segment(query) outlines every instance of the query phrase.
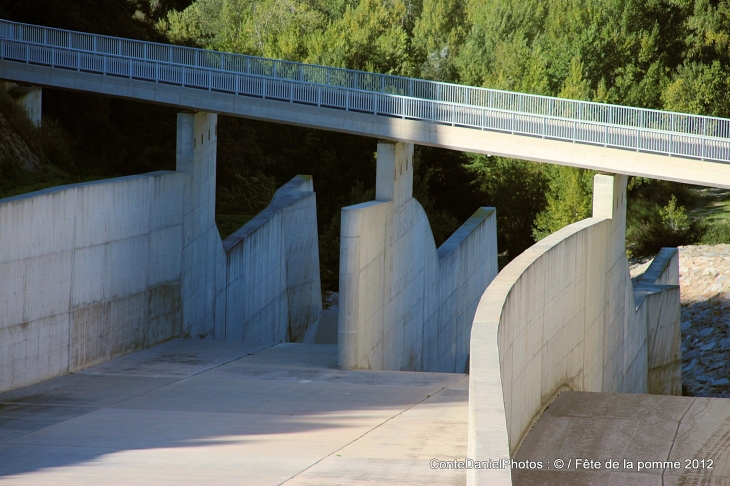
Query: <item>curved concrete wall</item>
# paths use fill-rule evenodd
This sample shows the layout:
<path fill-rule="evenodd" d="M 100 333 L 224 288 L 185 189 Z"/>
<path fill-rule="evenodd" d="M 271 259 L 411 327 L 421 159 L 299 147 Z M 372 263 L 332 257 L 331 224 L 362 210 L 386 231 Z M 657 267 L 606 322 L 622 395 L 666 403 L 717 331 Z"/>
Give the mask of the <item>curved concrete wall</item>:
<path fill-rule="evenodd" d="M 663 348 L 677 336 L 679 303 L 677 260 L 670 258 L 655 268 L 656 276 L 647 275 L 653 286 L 645 303 L 637 294 L 636 304 L 624 251 L 625 221 L 625 176 L 596 175 L 594 189 L 594 217 L 573 224 L 540 241 L 514 260 L 496 277 L 482 297 L 475 315 L 471 339 L 469 434 L 469 457 L 478 460 L 506 458 L 515 453 L 531 426 L 541 413 L 562 390 L 645 393 L 650 389 L 649 376 L 650 356 L 655 357 L 657 372 L 652 377 L 665 379 L 664 389 L 677 393 L 675 386 L 680 377 L 677 355 Z M 467 472 L 469 484 L 511 484 L 509 469 L 481 470 L 473 469 Z M 651 299 L 655 305 L 645 305 Z M 674 337 L 662 339 L 668 333 Z"/>
<path fill-rule="evenodd" d="M 173 172 L 160 172 L 106 181 L 60 187 L 0 200 L 0 391 L 23 386 L 95 363 L 125 352 L 160 342 L 180 334 L 181 310 L 180 282 L 183 224 L 183 190 L 185 175 Z"/>
<path fill-rule="evenodd" d="M 493 208 L 480 208 L 437 252 L 426 214 L 418 202 L 412 198 L 412 144 L 379 143 L 376 200 L 342 209 L 339 321 L 340 365 L 346 368 L 453 372 L 464 372 L 469 354 L 469 339 L 472 320 L 480 296 L 497 271 L 496 216 Z"/>
<path fill-rule="evenodd" d="M 303 335 L 308 326 L 318 320 L 322 310 L 316 216 L 316 197 L 311 176 L 300 176 L 294 178 L 278 190 L 269 206 L 223 242 L 226 258 L 227 277 L 226 284 L 227 293 L 225 338 L 250 341 L 271 342 L 295 341 Z"/>

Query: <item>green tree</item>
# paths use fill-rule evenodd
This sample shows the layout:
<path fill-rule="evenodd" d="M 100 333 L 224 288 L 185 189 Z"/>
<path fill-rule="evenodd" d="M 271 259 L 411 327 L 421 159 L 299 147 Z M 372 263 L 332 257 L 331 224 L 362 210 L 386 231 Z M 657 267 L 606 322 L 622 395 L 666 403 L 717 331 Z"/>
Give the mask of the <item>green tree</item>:
<path fill-rule="evenodd" d="M 421 76 L 430 79 L 445 81 L 454 81 L 457 76 L 454 60 L 458 55 L 458 51 L 463 41 L 466 32 L 464 23 L 465 19 L 464 2 L 460 0 L 424 0 L 421 15 L 416 21 L 413 33 L 413 42 L 418 58 L 421 62 Z"/>
<path fill-rule="evenodd" d="M 495 206 L 497 210 L 498 246 L 500 253 L 510 259 L 515 257 L 534 243 L 531 231 L 531 224 L 546 205 L 545 194 L 547 187 L 547 179 L 544 171 L 548 166 L 536 163 L 479 154 L 469 154 L 465 167 L 472 177 L 474 187 L 482 206 Z"/>
<path fill-rule="evenodd" d="M 595 172 L 583 169 L 570 167 L 552 166 L 548 171 L 550 175 L 546 197 L 546 208 L 538 214 L 534 221 L 533 237 L 537 240 L 541 239 L 565 226 L 581 220 L 590 217 L 592 212 L 592 183 Z"/>

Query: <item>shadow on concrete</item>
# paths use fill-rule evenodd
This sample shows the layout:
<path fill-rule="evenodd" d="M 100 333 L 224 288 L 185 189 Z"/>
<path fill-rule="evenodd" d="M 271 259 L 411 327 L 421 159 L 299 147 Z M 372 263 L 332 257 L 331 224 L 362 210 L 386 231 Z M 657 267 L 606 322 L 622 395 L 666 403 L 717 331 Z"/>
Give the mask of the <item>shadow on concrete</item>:
<path fill-rule="evenodd" d="M 337 345 L 302 344 L 258 345 L 214 341 L 176 340 L 147 350 L 119 358 L 75 374 L 62 376 L 35 385 L 0 394 L 0 476 L 14 484 L 48 484 L 49 478 L 73 482 L 83 477 L 95 485 L 108 474 L 125 474 L 143 469 L 195 483 L 196 465 L 205 469 L 215 464 L 217 476 L 241 483 L 243 470 L 276 485 L 388 422 L 401 427 L 393 442 L 407 444 L 410 439 L 417 450 L 430 440 L 447 443 L 450 428 L 466 438 L 466 405 L 468 401 L 468 380 L 464 375 L 381 371 L 344 371 L 337 368 Z M 435 427 L 444 437 L 427 431 Z"/>

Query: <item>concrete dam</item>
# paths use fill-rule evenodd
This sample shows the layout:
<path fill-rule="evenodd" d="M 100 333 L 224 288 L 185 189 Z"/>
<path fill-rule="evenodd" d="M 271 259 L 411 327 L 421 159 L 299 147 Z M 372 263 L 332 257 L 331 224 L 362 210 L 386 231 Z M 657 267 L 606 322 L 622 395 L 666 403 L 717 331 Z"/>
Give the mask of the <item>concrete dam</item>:
<path fill-rule="evenodd" d="M 337 477 L 380 484 L 408 484 L 406 472 L 395 476 L 393 464 L 367 469 L 387 447 L 422 484 L 562 484 L 580 482 L 655 484 L 659 481 L 730 480 L 729 465 L 719 459 L 712 471 L 670 467 L 679 460 L 729 452 L 717 435 L 730 411 L 722 399 L 697 399 L 681 396 L 678 250 L 665 247 L 641 278 L 632 283 L 625 254 L 626 186 L 629 174 L 730 189 L 730 120 L 522 94 L 188 48 L 0 21 L 0 75 L 34 122 L 40 123 L 43 86 L 106 95 L 177 107 L 176 170 L 52 188 L 0 200 L 0 415 L 52 406 L 55 416 L 0 430 L 0 475 L 21 484 L 70 477 L 76 482 L 104 478 L 106 470 L 123 470 L 141 459 L 129 451 L 154 448 L 161 476 L 177 468 L 164 451 L 185 445 L 193 455 L 219 461 L 220 483 L 237 480 L 234 454 L 265 454 L 267 463 L 248 479 L 251 484 L 334 484 Z M 237 116 L 378 138 L 375 200 L 342 209 L 337 345 L 294 344 L 319 324 L 322 312 L 317 235 L 315 180 L 298 174 L 277 191 L 269 207 L 223 241 L 215 225 L 217 115 Z M 413 197 L 413 144 L 426 145 L 599 170 L 594 180 L 592 217 L 566 227 L 535 244 L 498 273 L 496 208 L 481 207 L 438 249 L 424 210 Z M 284 468 L 281 442 L 260 450 L 227 444 L 225 419 L 241 427 L 243 437 L 341 428 L 349 431 L 337 439 L 309 436 L 291 455 L 302 461 Z M 663 467 L 605 469 L 606 461 L 618 459 L 617 442 L 634 448 L 634 461 L 659 462 Z M 85 438 L 70 429 L 75 420 L 79 427 L 99 427 L 104 438 L 85 452 L 64 450 L 63 436 L 80 448 Z M 588 474 L 574 462 L 563 468 L 555 464 L 592 454 L 604 467 Z M 191 426 L 176 436 L 174 423 L 205 420 L 213 432 Z M 139 420 L 138 439 L 118 436 L 130 420 Z M 103 456 L 115 459 L 88 476 L 84 466 Z M 163 439 L 159 449 L 145 430 L 159 422 Z M 245 417 L 263 417 L 268 429 L 255 432 Z M 203 443 L 213 436 L 221 455 L 211 456 Z M 119 399 L 110 403 L 93 393 L 94 385 Z M 650 439 L 638 441 L 635 431 L 656 428 Z M 404 439 L 397 445 L 378 432 L 379 428 Z M 201 477 L 186 468 L 178 482 Z M 55 463 L 40 452 L 45 446 L 60 458 Z M 440 450 L 430 436 L 455 446 Z M 295 396 L 300 409 L 283 406 Z M 307 418 L 286 423 L 285 415 Z"/>

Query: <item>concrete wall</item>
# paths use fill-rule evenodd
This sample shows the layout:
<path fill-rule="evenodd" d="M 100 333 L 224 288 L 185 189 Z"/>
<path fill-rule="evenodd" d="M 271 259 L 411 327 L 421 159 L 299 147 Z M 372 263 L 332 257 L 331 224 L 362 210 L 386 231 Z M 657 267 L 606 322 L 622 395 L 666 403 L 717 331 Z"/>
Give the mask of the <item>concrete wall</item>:
<path fill-rule="evenodd" d="M 510 263 L 494 280 L 482 297 L 475 316 L 471 339 L 469 433 L 469 456 L 477 460 L 514 455 L 532 424 L 562 390 L 645 393 L 649 390 L 649 342 L 656 343 L 652 352 L 661 368 L 666 356 L 658 335 L 678 324 L 675 312 L 659 312 L 657 307 L 636 304 L 625 255 L 625 176 L 596 175 L 594 185 L 593 217 L 571 225 L 540 241 Z M 469 470 L 468 484 L 510 484 L 509 470 Z M 679 307 L 677 285 L 663 288 L 655 287 L 651 298 L 657 306 Z M 665 285 L 678 283 L 677 260 L 670 260 L 651 284 L 663 281 Z M 668 388 L 673 389 L 677 376 L 673 375 Z M 650 341 L 650 328 L 655 338 Z"/>
<path fill-rule="evenodd" d="M 339 364 L 345 368 L 457 372 L 465 371 L 469 350 L 469 338 L 472 319 L 479 297 L 497 272 L 496 217 L 493 208 L 480 208 L 437 252 L 425 211 L 412 196 L 413 170 L 412 160 L 413 146 L 409 144 L 384 142 L 378 145 L 376 192 L 377 200 L 342 209 L 339 315 Z"/>
<path fill-rule="evenodd" d="M 180 285 L 183 220 L 183 175 L 171 171 L 100 182 L 65 186 L 0 200 L 0 391 L 23 386 L 98 362 L 119 354 L 163 341 L 180 333 L 181 302 Z"/>
<path fill-rule="evenodd" d="M 316 197 L 311 176 L 297 176 L 278 190 L 269 206 L 223 242 L 226 256 L 227 278 L 226 282 L 227 296 L 225 339 L 266 342 L 296 341 L 303 335 L 308 326 L 317 321 L 322 311 L 316 213 Z"/>
<path fill-rule="evenodd" d="M 31 384 L 181 335 L 187 337 L 276 341 L 295 340 L 320 315 L 321 307 L 315 197 L 311 178 L 299 176 L 278 191 L 270 207 L 227 240 L 225 250 L 215 223 L 216 115 L 204 113 L 178 115 L 177 172 L 162 172 L 84 184 L 65 186 L 0 200 L 0 391 Z"/>
<path fill-rule="evenodd" d="M 648 394 L 682 395 L 681 364 L 680 298 L 677 284 L 679 280 L 679 251 L 675 248 L 663 248 L 655 258 L 644 274 L 635 279 L 634 286 L 635 304 L 639 310 L 646 313 L 648 365 Z"/>

